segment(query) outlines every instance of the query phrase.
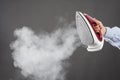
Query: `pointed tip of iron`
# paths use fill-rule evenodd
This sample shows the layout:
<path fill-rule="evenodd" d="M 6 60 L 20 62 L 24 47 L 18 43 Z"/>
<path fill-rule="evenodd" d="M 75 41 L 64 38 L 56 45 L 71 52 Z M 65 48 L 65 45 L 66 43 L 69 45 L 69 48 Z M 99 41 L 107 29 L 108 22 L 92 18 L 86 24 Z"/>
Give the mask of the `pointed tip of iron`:
<path fill-rule="evenodd" d="M 78 12 L 80 11 L 76 11 L 76 14 L 80 13 Z"/>
<path fill-rule="evenodd" d="M 79 15 L 79 11 L 76 11 L 76 15 Z"/>

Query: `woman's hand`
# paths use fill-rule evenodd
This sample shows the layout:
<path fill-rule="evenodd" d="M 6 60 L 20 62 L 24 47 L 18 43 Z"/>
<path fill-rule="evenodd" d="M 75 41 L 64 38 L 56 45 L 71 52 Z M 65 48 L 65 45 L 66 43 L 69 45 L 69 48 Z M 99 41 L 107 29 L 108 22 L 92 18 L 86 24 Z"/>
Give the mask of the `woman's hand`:
<path fill-rule="evenodd" d="M 94 18 L 93 18 L 97 25 L 95 27 L 94 25 L 94 30 L 97 32 L 101 31 L 102 35 L 104 36 L 106 32 L 106 28 L 103 26 L 102 22 Z"/>

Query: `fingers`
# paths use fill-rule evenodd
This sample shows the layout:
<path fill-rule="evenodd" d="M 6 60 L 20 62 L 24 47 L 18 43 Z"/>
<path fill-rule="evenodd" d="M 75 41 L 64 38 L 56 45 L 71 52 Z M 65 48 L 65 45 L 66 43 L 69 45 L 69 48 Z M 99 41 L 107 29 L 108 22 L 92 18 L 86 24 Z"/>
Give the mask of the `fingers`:
<path fill-rule="evenodd" d="M 96 23 L 99 24 L 100 24 L 100 21 L 95 18 L 93 18 Z"/>
<path fill-rule="evenodd" d="M 97 33 L 101 31 L 102 27 L 102 25 L 101 21 L 97 20 L 98 19 L 93 18 L 95 22 L 95 23 L 98 25 L 94 26 L 95 33 L 96 31 Z"/>
<path fill-rule="evenodd" d="M 99 26 L 99 25 L 95 26 L 94 25 L 94 29 L 97 33 L 98 32 L 101 30 Z"/>
<path fill-rule="evenodd" d="M 97 25 L 99 25 L 100 28 L 104 27 L 103 26 L 102 22 L 98 20 L 95 18 L 93 18 Z"/>
<path fill-rule="evenodd" d="M 97 25 L 95 26 L 94 27 L 95 32 L 97 32 L 101 31 L 102 35 L 104 36 L 106 32 L 106 28 L 104 27 L 103 23 L 95 18 L 93 18 Z"/>

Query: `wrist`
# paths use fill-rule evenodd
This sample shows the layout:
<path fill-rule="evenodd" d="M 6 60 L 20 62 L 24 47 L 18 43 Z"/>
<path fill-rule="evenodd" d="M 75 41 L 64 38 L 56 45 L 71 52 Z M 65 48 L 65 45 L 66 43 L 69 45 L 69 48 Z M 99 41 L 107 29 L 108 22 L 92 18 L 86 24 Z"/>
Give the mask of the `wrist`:
<path fill-rule="evenodd" d="M 104 37 L 107 31 L 106 27 L 104 27 L 104 31 L 103 35 Z"/>

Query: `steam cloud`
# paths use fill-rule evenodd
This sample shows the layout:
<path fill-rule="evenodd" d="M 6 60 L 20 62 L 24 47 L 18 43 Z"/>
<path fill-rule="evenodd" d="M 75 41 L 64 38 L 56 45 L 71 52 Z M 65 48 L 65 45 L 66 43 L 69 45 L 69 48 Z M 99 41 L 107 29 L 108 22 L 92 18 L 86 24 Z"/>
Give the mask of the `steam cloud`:
<path fill-rule="evenodd" d="M 29 28 L 24 26 L 23 28 L 17 29 L 14 32 L 14 36 L 18 38 L 9 46 L 13 49 L 13 51 L 12 55 L 14 62 L 14 66 L 18 68 L 20 68 L 21 72 L 22 75 L 27 78 L 32 76 L 32 79 L 35 80 L 63 80 L 66 78 L 64 77 L 66 72 L 65 70 L 65 66 L 68 65 L 65 61 L 67 59 L 72 55 L 74 51 L 80 44 L 79 38 L 77 34 L 76 29 L 73 27 L 71 27 L 72 25 L 73 24 L 69 25 L 65 28 L 61 28 L 49 34 L 38 34 L 40 35 L 35 34 L 33 30 Z"/>

